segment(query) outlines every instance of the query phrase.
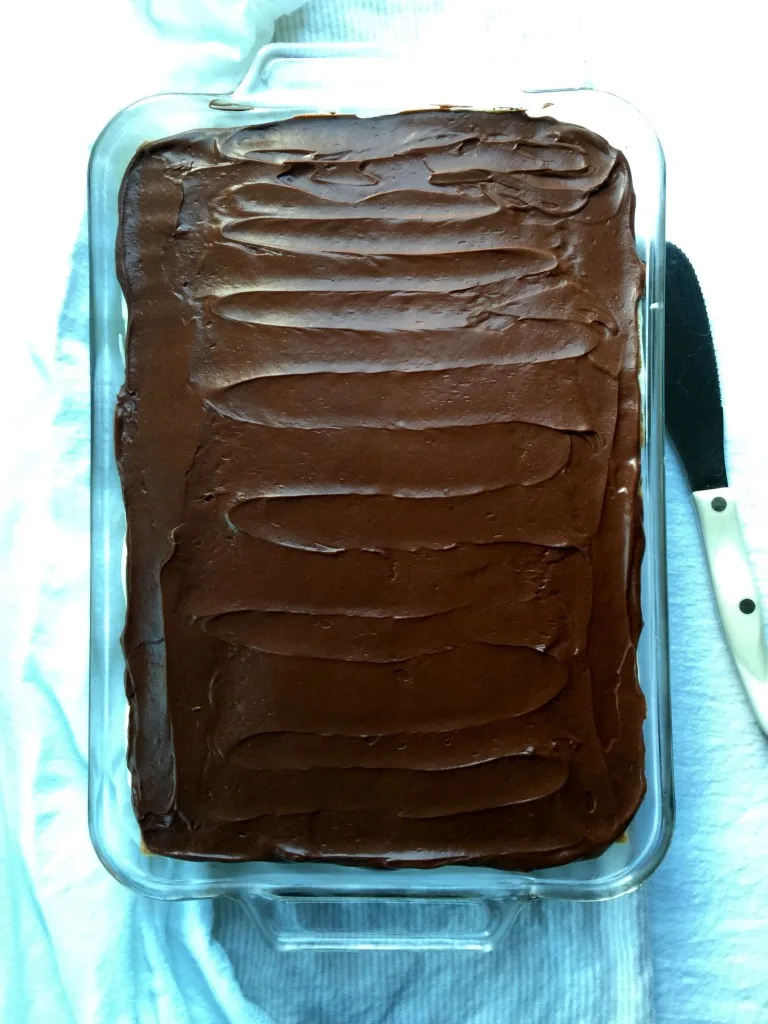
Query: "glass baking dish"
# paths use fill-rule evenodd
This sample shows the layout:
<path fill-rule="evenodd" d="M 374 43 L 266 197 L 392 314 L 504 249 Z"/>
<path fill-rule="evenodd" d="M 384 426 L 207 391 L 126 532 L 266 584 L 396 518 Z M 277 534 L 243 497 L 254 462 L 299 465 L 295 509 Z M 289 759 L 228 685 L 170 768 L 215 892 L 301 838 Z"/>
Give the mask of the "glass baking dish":
<path fill-rule="evenodd" d="M 225 96 L 177 94 L 151 97 L 126 109 L 107 125 L 92 152 L 89 181 L 92 377 L 92 511 L 89 818 L 93 846 L 109 872 L 135 892 L 164 900 L 228 896 L 242 899 L 254 914 L 254 922 L 284 948 L 489 948 L 530 898 L 607 899 L 635 889 L 660 863 L 671 837 L 673 810 L 668 692 L 663 471 L 663 385 L 664 169 L 662 153 L 653 131 L 636 110 L 617 97 L 588 89 L 525 89 L 509 81 L 507 72 L 491 62 L 457 70 L 454 63 L 353 45 L 270 45 L 259 52 L 239 88 Z M 124 378 L 125 306 L 115 271 L 118 190 L 126 166 L 140 144 L 191 129 L 233 127 L 313 112 L 384 113 L 441 104 L 483 109 L 520 108 L 592 129 L 625 153 L 631 168 L 637 198 L 635 220 L 638 253 L 647 267 L 647 283 L 640 310 L 644 433 L 641 466 L 646 546 L 641 579 L 644 625 L 638 651 L 640 681 L 649 707 L 645 727 L 647 795 L 624 837 L 599 857 L 527 874 L 475 867 L 385 870 L 312 864 L 193 862 L 145 854 L 132 808 L 129 774 L 126 763 L 127 715 L 121 635 L 125 613 L 124 572 L 125 518 L 114 454 L 114 413 L 116 397 Z"/>

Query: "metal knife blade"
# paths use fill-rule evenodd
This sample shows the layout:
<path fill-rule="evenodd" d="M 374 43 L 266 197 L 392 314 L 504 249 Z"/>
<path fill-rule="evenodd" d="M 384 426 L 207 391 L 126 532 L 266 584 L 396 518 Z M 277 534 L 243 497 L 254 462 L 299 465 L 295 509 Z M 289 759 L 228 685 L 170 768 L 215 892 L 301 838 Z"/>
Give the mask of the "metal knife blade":
<path fill-rule="evenodd" d="M 666 251 L 665 360 L 666 426 L 683 464 L 693 491 L 728 486 L 724 454 L 724 438 L 722 405 L 714 347 L 704 300 L 694 269 L 685 254 L 673 244 L 667 242 Z"/>
<path fill-rule="evenodd" d="M 740 524 L 735 494 L 728 485 L 724 454 L 723 415 L 714 347 L 704 300 L 694 271 L 684 252 L 668 242 L 666 253 L 665 417 L 667 429 L 680 456 L 690 482 L 723 631 L 759 725 L 768 736 L 768 661 L 759 596 Z"/>

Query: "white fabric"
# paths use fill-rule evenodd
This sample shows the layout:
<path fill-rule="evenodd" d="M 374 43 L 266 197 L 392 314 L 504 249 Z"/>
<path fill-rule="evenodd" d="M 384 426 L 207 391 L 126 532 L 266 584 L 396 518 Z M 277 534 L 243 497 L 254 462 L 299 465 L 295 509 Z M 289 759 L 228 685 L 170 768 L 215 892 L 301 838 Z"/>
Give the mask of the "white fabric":
<path fill-rule="evenodd" d="M 754 723 L 721 635 L 692 504 L 676 456 L 667 453 L 668 584 L 677 823 L 670 853 L 648 886 L 657 1016 L 663 1024 L 760 1024 L 768 1020 L 768 872 L 768 741 Z M 735 0 L 717 8 L 717 18 L 690 4 L 652 0 L 637 20 L 622 60 L 609 60 L 605 49 L 595 48 L 592 64 L 595 83 L 630 99 L 645 113 L 660 135 L 667 161 L 667 235 L 687 252 L 696 269 L 706 298 L 716 346 L 725 416 L 729 481 L 738 494 L 741 516 L 768 623 L 768 472 L 766 382 L 768 378 L 768 332 L 763 321 L 766 293 L 764 248 L 768 230 L 768 207 L 754 189 L 768 98 L 763 45 L 753 27 L 749 0 Z"/>
<path fill-rule="evenodd" d="M 768 1020 L 768 891 L 764 869 L 768 834 L 768 745 L 752 723 L 720 636 L 688 496 L 675 461 L 670 458 L 669 526 L 672 655 L 679 826 L 670 855 L 645 892 L 604 905 L 531 908 L 494 954 L 275 954 L 232 904 L 163 905 L 134 897 L 106 875 L 90 848 L 86 824 L 88 475 L 87 245 L 83 226 L 87 151 L 109 115 L 139 96 L 169 88 L 224 88 L 236 80 L 253 48 L 268 39 L 274 17 L 298 4 L 276 0 L 74 0 L 14 6 L 1 42 L 6 152 L 0 166 L 4 221 L 3 401 L 0 405 L 0 559 L 3 607 L 0 628 L 0 1019 L 18 1024 L 273 1021 L 277 1024 L 510 1024 L 522 1019 L 570 1024 L 645 1024 L 652 1018 L 646 897 L 650 897 L 657 1016 L 664 1023 Z M 731 0 L 728 23 L 708 24 L 700 17 L 693 40 L 685 6 L 649 0 L 643 12 L 605 0 L 593 0 L 571 26 L 585 50 L 594 83 L 633 99 L 660 131 L 669 159 L 669 233 L 693 258 L 710 304 L 723 381 L 732 483 L 743 493 L 743 519 L 764 596 L 768 594 L 768 547 L 761 509 L 768 495 L 763 394 L 768 353 L 762 320 L 766 208 L 760 191 L 763 82 L 760 33 L 743 32 L 748 0 Z M 278 38 L 468 38 L 519 39 L 517 12 L 506 0 L 314 0 L 277 26 Z M 30 146 L 29 124 L 45 123 L 40 152 L 56 160 L 56 190 L 50 188 L 50 160 L 14 160 Z M 570 8 L 546 5 L 557 16 Z"/>

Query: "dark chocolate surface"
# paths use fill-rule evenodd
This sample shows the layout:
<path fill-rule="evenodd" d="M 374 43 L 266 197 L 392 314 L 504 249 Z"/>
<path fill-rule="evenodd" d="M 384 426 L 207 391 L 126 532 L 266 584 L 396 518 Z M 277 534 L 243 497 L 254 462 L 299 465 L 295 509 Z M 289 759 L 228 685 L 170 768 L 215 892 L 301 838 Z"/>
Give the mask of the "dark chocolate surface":
<path fill-rule="evenodd" d="M 128 519 L 128 610 L 125 634 L 134 805 L 148 849 L 173 856 L 226 859 L 313 859 L 383 866 L 482 863 L 527 870 L 597 853 L 622 833 L 643 795 L 642 699 L 636 675 L 642 533 L 638 495 L 640 430 L 636 306 L 643 279 L 632 233 L 633 194 L 625 158 L 584 129 L 523 115 L 439 110 L 374 118 L 310 117 L 242 129 L 197 131 L 142 147 L 126 172 L 121 197 L 118 267 L 129 310 L 126 381 L 117 412 L 117 449 Z"/>

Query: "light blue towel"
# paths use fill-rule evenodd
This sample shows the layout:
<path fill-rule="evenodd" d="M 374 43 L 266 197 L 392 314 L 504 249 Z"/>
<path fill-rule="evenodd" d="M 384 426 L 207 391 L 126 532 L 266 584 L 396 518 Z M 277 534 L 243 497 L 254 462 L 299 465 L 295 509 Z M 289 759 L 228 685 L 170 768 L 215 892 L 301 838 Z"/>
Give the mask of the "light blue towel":
<path fill-rule="evenodd" d="M 36 61 L 49 77 L 24 75 L 26 104 L 8 112 L 7 138 L 25 141 L 38 95 L 44 108 L 55 84 L 57 114 L 48 121 L 48 139 L 58 145 L 59 192 L 53 193 L 43 165 L 27 168 L 17 202 L 6 204 L 6 241 L 20 263 L 4 305 L 0 560 L 4 608 L 0 623 L 0 1019 L 18 1024 L 271 1021 L 275 1024 L 468 1024 L 649 1024 L 654 982 L 659 1020 L 689 1024 L 768 1020 L 768 892 L 764 852 L 768 845 L 768 746 L 752 724 L 719 634 L 687 493 L 673 462 L 670 473 L 670 570 L 679 826 L 670 856 L 646 891 L 606 904 L 528 907 L 495 953 L 274 953 L 234 903 L 168 905 L 135 898 L 109 877 L 91 852 L 86 826 L 88 479 L 87 245 L 82 224 L 85 163 L 89 145 L 108 115 L 137 96 L 165 88 L 221 88 L 237 74 L 254 42 L 267 37 L 281 0 L 110 1 L 73 0 L 50 11 Z M 752 496 L 743 510 L 764 593 L 768 595 L 768 551 L 761 505 L 768 494 L 763 399 L 768 339 L 758 337 L 762 279 L 748 257 L 749 231 L 736 225 L 716 248 L 700 213 L 727 169 L 722 160 L 704 181 L 698 178 L 701 133 L 669 103 L 660 79 L 650 86 L 642 56 L 626 52 L 609 67 L 597 22 L 583 34 L 601 85 L 631 96 L 663 131 L 670 165 L 671 233 L 698 265 L 712 308 L 725 390 L 734 481 Z M 447 25 L 435 17 L 452 11 L 451 33 L 482 20 L 496 33 L 515 32 L 515 11 L 502 0 L 460 4 L 455 0 L 311 0 L 309 6 L 277 24 L 280 38 L 429 36 Z M 19 11 L 19 39 L 41 37 L 35 10 Z M 652 40 L 673 53 L 686 28 L 669 21 L 670 40 Z M 625 40 L 627 31 L 613 14 L 608 30 Z M 652 912 L 653 960 L 649 942 L 648 895 Z M 72 29 L 87 22 L 91 39 Z M 31 228 L 30 211 L 43 211 Z"/>

